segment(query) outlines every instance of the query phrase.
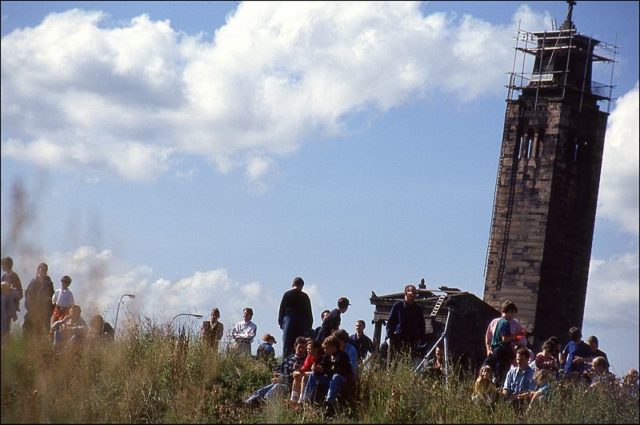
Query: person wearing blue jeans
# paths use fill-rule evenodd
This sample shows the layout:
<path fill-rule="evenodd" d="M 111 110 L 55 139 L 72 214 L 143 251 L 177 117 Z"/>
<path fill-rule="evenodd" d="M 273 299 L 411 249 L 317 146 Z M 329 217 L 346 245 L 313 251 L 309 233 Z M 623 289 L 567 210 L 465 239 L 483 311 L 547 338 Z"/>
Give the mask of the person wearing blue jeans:
<path fill-rule="evenodd" d="M 246 399 L 244 403 L 249 406 L 254 406 L 261 402 L 274 398 L 277 394 L 284 394 L 290 392 L 293 379 L 293 372 L 302 365 L 306 357 L 306 347 L 307 339 L 303 337 L 298 337 L 295 342 L 295 352 L 284 359 L 280 365 L 275 370 L 271 383 L 257 390 Z"/>
<path fill-rule="evenodd" d="M 326 390 L 326 395 L 324 398 L 324 416 L 329 417 L 334 415 L 336 402 L 346 387 L 353 379 L 353 375 L 349 357 L 344 351 L 340 350 L 340 343 L 338 339 L 334 334 L 324 339 L 323 346 L 325 354 L 321 360 L 313 367 L 313 373 L 310 377 L 305 389 L 303 396 L 303 400 L 307 402 L 312 402 L 320 398 Z"/>

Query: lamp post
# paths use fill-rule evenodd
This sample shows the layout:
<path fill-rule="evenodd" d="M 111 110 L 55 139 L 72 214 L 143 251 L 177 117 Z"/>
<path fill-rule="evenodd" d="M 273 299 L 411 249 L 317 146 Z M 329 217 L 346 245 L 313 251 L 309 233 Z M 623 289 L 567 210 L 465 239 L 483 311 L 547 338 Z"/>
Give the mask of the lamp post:
<path fill-rule="evenodd" d="M 171 325 L 174 320 L 175 319 L 180 316 L 190 316 L 198 318 L 202 318 L 203 316 L 199 314 L 183 313 L 181 313 L 176 315 L 170 320 L 169 325 L 170 328 L 171 326 Z"/>
<path fill-rule="evenodd" d="M 124 297 L 133 298 L 135 298 L 135 295 L 131 294 L 123 294 L 120 298 L 119 302 L 118 303 L 117 311 L 114 326 L 114 340 L 115 338 L 117 328 L 118 318 L 120 305 L 122 304 L 123 300 Z"/>

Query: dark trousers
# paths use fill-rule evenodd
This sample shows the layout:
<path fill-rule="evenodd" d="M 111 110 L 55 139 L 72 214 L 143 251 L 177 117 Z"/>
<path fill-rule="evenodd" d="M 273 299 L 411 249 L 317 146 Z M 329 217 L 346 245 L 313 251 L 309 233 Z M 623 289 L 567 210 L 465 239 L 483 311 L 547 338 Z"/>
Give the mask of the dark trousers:
<path fill-rule="evenodd" d="M 512 362 L 515 357 L 513 350 L 510 345 L 506 345 L 502 344 L 502 345 L 492 349 L 494 365 L 495 365 L 494 371 L 494 375 L 498 381 L 499 386 L 503 385 L 508 371 L 512 365 Z"/>
<path fill-rule="evenodd" d="M 307 330 L 304 325 L 305 321 L 302 316 L 286 315 L 283 320 L 283 359 L 294 352 L 294 346 L 296 338 L 300 336 L 306 336 Z"/>

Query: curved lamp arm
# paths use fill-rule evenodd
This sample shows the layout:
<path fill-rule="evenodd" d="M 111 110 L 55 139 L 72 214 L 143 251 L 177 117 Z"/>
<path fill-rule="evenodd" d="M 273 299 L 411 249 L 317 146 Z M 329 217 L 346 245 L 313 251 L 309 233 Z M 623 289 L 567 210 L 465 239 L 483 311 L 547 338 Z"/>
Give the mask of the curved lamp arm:
<path fill-rule="evenodd" d="M 203 316 L 199 314 L 183 313 L 181 313 L 176 315 L 170 320 L 169 324 L 169 328 L 175 319 L 180 316 L 190 316 L 198 318 L 202 318 Z"/>
<path fill-rule="evenodd" d="M 123 294 L 120 298 L 118 304 L 116 316 L 114 324 L 114 340 L 115 338 L 117 326 L 118 321 L 119 309 L 124 297 L 133 298 L 131 299 L 135 298 L 135 295 L 131 294 Z"/>

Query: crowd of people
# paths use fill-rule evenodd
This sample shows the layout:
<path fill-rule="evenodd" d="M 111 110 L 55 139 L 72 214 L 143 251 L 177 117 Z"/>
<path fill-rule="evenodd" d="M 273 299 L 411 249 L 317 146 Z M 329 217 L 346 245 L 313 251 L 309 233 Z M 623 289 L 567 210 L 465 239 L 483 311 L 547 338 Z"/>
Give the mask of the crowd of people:
<path fill-rule="evenodd" d="M 404 286 L 404 299 L 393 304 L 386 322 L 386 339 L 378 351 L 365 332 L 365 320 L 355 320 L 355 332 L 351 335 L 341 327 L 342 317 L 351 305 L 349 299 L 340 296 L 333 310 L 324 310 L 321 315 L 321 325 L 314 329 L 310 298 L 303 290 L 304 279 L 296 277 L 281 299 L 277 321 L 283 332 L 282 361 L 277 364 L 274 347 L 277 338 L 270 334 L 264 334 L 254 357 L 275 366 L 271 380 L 245 399 L 246 406 L 256 406 L 275 397 L 283 397 L 296 407 L 308 403 L 322 407 L 325 417 L 334 415 L 339 404 L 349 402 L 357 391 L 359 374 L 372 358 L 385 359 L 377 364 L 390 366 L 400 355 L 411 358 L 415 365 L 423 365 L 426 334 L 424 312 L 416 301 L 417 289 L 411 284 Z M 534 353 L 528 345 L 528 333 L 516 318 L 518 308 L 512 301 L 502 303 L 501 316 L 489 322 L 485 334 L 486 358 L 477 373 L 472 399 L 489 407 L 501 401 L 511 403 L 519 409 L 528 408 L 549 396 L 554 381 L 583 384 L 587 390 L 603 386 L 608 391 L 614 389 L 629 397 L 638 399 L 638 371 L 632 368 L 620 381 L 611 373 L 606 353 L 600 349 L 598 338 L 592 335 L 583 342 L 580 328 L 573 327 L 568 331 L 569 342 L 563 347 L 558 337 L 551 337 L 543 343 L 540 352 Z M 36 274 L 24 292 L 18 275 L 14 272 L 12 259 L 6 256 L 2 261 L 2 339 L 4 343 L 9 333 L 11 321 L 15 321 L 24 294 L 24 335 L 49 334 L 56 353 L 61 353 L 88 338 L 114 339 L 114 329 L 99 315 L 94 315 L 87 326 L 70 289 L 72 278 L 66 275 L 62 277 L 59 289 L 55 290 L 45 262 L 38 265 Z M 242 318 L 229 331 L 232 341 L 227 349 L 244 356 L 252 356 L 251 346 L 257 334 L 257 325 L 252 321 L 253 309 L 245 306 Z M 209 319 L 202 322 L 201 341 L 217 354 L 225 332 L 218 308 L 212 308 Z M 439 344 L 430 350 L 433 354 L 424 367 L 415 368 L 416 373 L 432 373 L 446 378 L 447 370 L 445 346 Z"/>
<path fill-rule="evenodd" d="M 550 396 L 552 385 L 562 382 L 583 385 L 587 391 L 600 386 L 619 391 L 627 396 L 638 398 L 638 371 L 631 368 L 620 381 L 610 371 L 606 353 L 600 349 L 597 337 L 592 335 L 584 342 L 579 328 L 573 327 L 568 331 L 569 342 L 563 347 L 558 337 L 551 337 L 543 343 L 540 352 L 534 354 L 526 337 L 531 335 L 520 324 L 516 317 L 518 309 L 512 301 L 504 301 L 501 310 L 501 315 L 488 324 L 485 334 L 487 356 L 477 373 L 477 378 L 473 386 L 473 400 L 490 407 L 500 402 L 512 403 L 518 410 L 527 409 Z M 313 321 L 308 295 L 303 292 L 304 281 L 298 277 L 293 280 L 292 288 L 283 294 L 278 317 L 284 342 L 282 362 L 275 367 L 271 382 L 258 389 L 245 400 L 246 405 L 255 406 L 274 397 L 283 397 L 293 404 L 310 403 L 323 406 L 325 416 L 333 415 L 339 402 L 349 402 L 357 387 L 359 370 L 371 360 L 374 349 L 371 339 L 364 334 L 365 323 L 362 319 L 355 322 L 355 332 L 350 337 L 346 330 L 340 328 L 342 315 L 348 311 L 349 300 L 343 297 L 338 300 L 336 308 L 322 311 L 321 326 L 311 329 Z M 380 365 L 390 365 L 399 355 L 411 357 L 415 366 L 424 362 L 424 343 L 426 336 L 424 313 L 416 301 L 417 289 L 413 284 L 404 287 L 404 299 L 393 304 L 386 325 L 386 340 L 377 352 Z M 446 378 L 445 346 L 440 343 L 432 349 L 433 355 L 416 371 Z M 249 326 L 251 316 L 245 315 L 245 321 L 236 324 L 233 337 L 241 340 L 235 346 L 241 346 L 243 338 L 241 331 L 250 327 L 255 337 L 255 326 Z M 258 350 L 269 340 L 275 344 L 274 336 L 267 334 Z"/>
<path fill-rule="evenodd" d="M 48 336 L 57 355 L 74 350 L 87 339 L 113 340 L 114 336 L 114 330 L 108 322 L 99 314 L 92 315 L 88 325 L 82 317 L 82 310 L 80 305 L 76 304 L 70 286 L 73 278 L 65 274 L 61 279 L 59 288 L 55 290 L 53 282 L 48 274 L 48 264 L 40 263 L 37 267 L 36 274 L 29 284 L 24 292 L 20 278 L 13 268 L 13 258 L 4 256 L 1 261 L 2 270 L 1 285 L 0 317 L 1 321 L 1 335 L 3 347 L 9 337 L 11 323 L 18 320 L 17 314 L 20 310 L 20 302 L 24 297 L 24 304 L 25 312 L 22 327 L 25 338 L 33 337 Z"/>

